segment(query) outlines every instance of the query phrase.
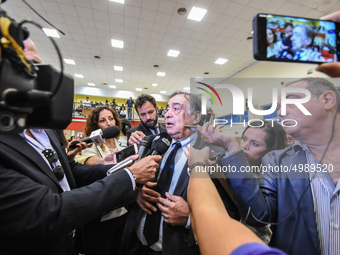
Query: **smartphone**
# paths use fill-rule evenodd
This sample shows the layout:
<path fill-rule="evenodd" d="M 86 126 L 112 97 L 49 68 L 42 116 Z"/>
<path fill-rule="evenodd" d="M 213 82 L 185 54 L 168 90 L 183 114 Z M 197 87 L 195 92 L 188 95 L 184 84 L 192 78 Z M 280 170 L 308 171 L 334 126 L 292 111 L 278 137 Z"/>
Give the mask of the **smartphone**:
<path fill-rule="evenodd" d="M 114 154 L 116 158 L 116 162 L 118 163 L 127 158 L 130 156 L 134 155 L 138 153 L 138 149 L 137 144 L 132 144 L 134 145 L 129 146 L 126 148 L 120 151 L 115 154 Z"/>
<path fill-rule="evenodd" d="M 339 60 L 339 56 L 340 46 L 339 41 L 340 23 L 329 21 L 281 15 L 267 14 L 257 14 L 253 20 L 253 48 L 254 58 L 258 60 L 307 63 L 316 63 L 320 64 L 326 62 L 334 62 Z"/>

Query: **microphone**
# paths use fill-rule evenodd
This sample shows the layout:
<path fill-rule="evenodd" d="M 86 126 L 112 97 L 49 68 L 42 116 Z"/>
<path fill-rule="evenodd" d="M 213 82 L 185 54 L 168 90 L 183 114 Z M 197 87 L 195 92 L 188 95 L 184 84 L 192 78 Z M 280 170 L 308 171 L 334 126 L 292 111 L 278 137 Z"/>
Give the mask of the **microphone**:
<path fill-rule="evenodd" d="M 76 145 L 81 142 L 89 143 L 93 143 L 92 142 L 97 146 L 101 145 L 105 143 L 105 140 L 103 139 L 110 139 L 116 137 L 120 132 L 120 131 L 119 127 L 115 126 L 109 126 L 102 130 L 100 129 L 96 130 L 91 133 L 90 137 L 85 138 L 78 141 L 69 145 L 69 148 L 74 149 L 77 147 Z"/>
<path fill-rule="evenodd" d="M 149 136 L 144 136 L 142 140 L 141 140 L 138 148 L 138 152 L 139 158 L 134 162 L 138 162 L 143 156 L 145 152 L 145 150 L 146 150 L 150 147 L 151 143 L 150 138 Z"/>
<path fill-rule="evenodd" d="M 165 153 L 167 151 L 171 144 L 172 140 L 171 136 L 166 132 L 161 132 L 160 134 L 155 137 L 151 145 L 151 151 L 152 149 L 151 155 L 161 155 Z"/>
<path fill-rule="evenodd" d="M 139 158 L 134 162 L 137 162 L 142 158 L 144 157 L 146 152 L 150 149 L 150 146 L 153 140 L 155 139 L 156 135 L 151 135 L 149 136 L 144 136 L 142 140 L 141 140 L 138 148 L 138 152 Z"/>
<path fill-rule="evenodd" d="M 133 164 L 134 163 L 132 159 L 130 158 L 132 157 L 129 157 L 127 158 L 122 161 L 118 163 L 112 167 L 107 171 L 107 175 L 109 175 L 113 174 L 113 173 L 121 170 Z"/>

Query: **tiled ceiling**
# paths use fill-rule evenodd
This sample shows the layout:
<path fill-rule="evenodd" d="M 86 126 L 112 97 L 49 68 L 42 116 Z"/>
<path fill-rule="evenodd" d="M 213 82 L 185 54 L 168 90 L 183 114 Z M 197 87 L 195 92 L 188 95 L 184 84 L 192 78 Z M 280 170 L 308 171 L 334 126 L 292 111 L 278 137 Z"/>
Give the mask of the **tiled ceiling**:
<path fill-rule="evenodd" d="M 260 12 L 317 18 L 334 11 L 340 9 L 339 0 L 234 0 L 125 0 L 125 4 L 100 0 L 26 0 L 32 7 L 55 26 L 65 33 L 55 40 L 60 48 L 63 58 L 75 60 L 76 65 L 65 65 L 66 72 L 70 74 L 82 74 L 85 79 L 75 78 L 75 86 L 88 86 L 87 83 L 94 83 L 99 88 L 108 88 L 104 83 L 111 85 L 116 85 L 116 89 L 133 91 L 137 88 L 143 88 L 143 93 L 158 93 L 163 90 L 169 94 L 176 90 L 181 90 L 190 84 L 190 78 L 199 77 L 215 78 L 230 77 L 255 62 L 252 55 L 252 41 L 246 41 L 247 37 L 251 36 L 252 26 L 252 18 Z M 55 49 L 43 32 L 37 28 L 28 25 L 33 40 L 44 63 L 59 66 L 59 62 Z M 47 28 L 52 28 L 26 6 L 21 0 L 9 0 L 1 6 L 10 16 L 18 21 L 28 18 Z M 189 12 L 193 6 L 207 9 L 207 13 L 200 22 L 187 19 L 187 15 L 181 16 L 176 13 L 181 6 L 187 8 Z M 124 40 L 124 49 L 112 48 L 110 39 Z M 181 51 L 177 58 L 166 56 L 170 49 Z M 223 65 L 213 64 L 219 58 L 225 58 L 229 61 Z M 113 69 L 114 65 L 123 66 L 123 71 L 117 71 Z M 164 77 L 155 76 L 158 71 L 167 73 Z M 123 79 L 123 83 L 115 83 L 116 78 Z M 158 87 L 153 87 L 151 83 L 157 83 Z M 94 56 L 101 56 L 96 60 Z M 159 64 L 158 68 L 152 67 Z M 203 74 L 209 71 L 209 75 Z"/>

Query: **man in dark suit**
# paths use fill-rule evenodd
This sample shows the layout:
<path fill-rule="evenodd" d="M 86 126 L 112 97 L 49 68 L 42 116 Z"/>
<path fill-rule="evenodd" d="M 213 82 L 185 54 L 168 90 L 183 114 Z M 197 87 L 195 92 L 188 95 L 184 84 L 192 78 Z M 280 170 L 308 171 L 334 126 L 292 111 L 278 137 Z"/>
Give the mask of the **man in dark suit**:
<path fill-rule="evenodd" d="M 75 255 L 79 253 L 74 244 L 75 240 L 74 235 L 78 236 L 75 229 L 111 210 L 130 204 L 134 201 L 135 194 L 134 190 L 136 183 L 142 183 L 153 179 L 160 160 L 160 156 L 146 158 L 126 169 L 107 176 L 107 171 L 113 165 L 102 165 L 90 166 L 79 164 L 66 155 L 65 148 L 55 131 L 38 129 L 25 129 L 21 134 L 0 134 L 0 243 L 0 254 L 9 255 L 29 254 L 42 255 Z M 32 42 L 26 40 L 24 44 L 32 46 L 29 52 L 37 56 L 36 48 Z M 77 238 L 77 243 L 81 245 L 82 240 Z M 85 147 L 85 143 L 81 143 L 81 147 Z"/>
<path fill-rule="evenodd" d="M 223 134 L 216 133 L 216 145 L 221 141 L 230 141 L 224 146 L 234 146 L 221 161 L 222 166 L 232 166 L 241 171 L 225 172 L 226 177 L 235 202 L 239 209 L 242 217 L 250 226 L 262 226 L 264 222 L 280 224 L 272 225 L 273 234 L 269 245 L 280 249 L 288 254 L 296 255 L 301 254 L 340 254 L 339 242 L 340 202 L 340 183 L 339 179 L 340 173 L 340 134 L 339 130 L 340 126 L 340 96 L 334 85 L 325 79 L 317 78 L 304 78 L 287 85 L 297 91 L 287 93 L 287 98 L 304 98 L 306 94 L 299 92 L 301 88 L 309 90 L 312 96 L 310 100 L 303 105 L 311 115 L 306 115 L 294 104 L 287 104 L 286 113 L 282 113 L 281 102 L 279 98 L 278 112 L 287 127 L 286 132 L 296 138 L 295 144 L 285 149 L 272 151 L 263 157 L 262 164 L 263 176 L 257 181 L 251 172 L 244 171 L 248 165 L 244 152 L 236 149 L 235 140 Z M 202 135 L 206 137 L 204 131 Z"/>
<path fill-rule="evenodd" d="M 129 254 L 161 254 L 165 255 L 176 254 L 184 255 L 199 254 L 199 250 L 190 227 L 190 222 L 189 211 L 187 201 L 187 187 L 189 179 L 187 172 L 188 165 L 186 157 L 184 153 L 184 149 L 189 143 L 197 148 L 202 148 L 209 145 L 198 133 L 185 128 L 184 125 L 195 125 L 199 123 L 201 118 L 201 105 L 200 100 L 197 96 L 181 92 L 176 92 L 170 96 L 167 115 L 165 115 L 167 132 L 173 139 L 168 151 L 164 154 L 157 180 L 157 182 L 149 182 L 139 191 L 137 202 L 129 213 L 128 219 L 124 233 L 120 254 L 128 255 Z M 169 182 L 164 194 L 162 195 L 163 175 L 170 171 L 173 172 L 172 176 L 167 177 Z M 230 210 L 238 211 L 228 196 L 223 202 L 230 203 Z M 151 238 L 149 230 L 156 229 L 156 238 Z M 224 152 L 224 150 L 213 145 L 214 151 Z M 156 216 L 159 211 L 159 217 L 158 222 L 150 220 Z M 168 168 L 171 157 L 173 160 L 172 166 Z M 219 191 L 224 191 L 220 184 Z M 177 149 L 176 153 L 171 153 Z M 151 228 L 147 226 L 153 224 Z M 156 187 L 156 191 L 152 189 Z M 153 204 L 157 202 L 157 206 Z"/>
<path fill-rule="evenodd" d="M 129 168 L 131 170 L 119 171 L 106 178 L 106 172 L 112 166 L 106 165 L 88 166 L 76 163 L 66 155 L 65 148 L 61 143 L 55 132 L 48 130 L 28 130 L 21 134 L 0 134 L 0 155 L 1 159 L 0 168 L 0 221 L 1 237 L 0 254 L 76 254 L 72 242 L 73 231 L 104 213 L 128 204 L 134 202 L 134 186 L 133 173 L 137 182 L 145 182 L 153 178 L 157 164 L 154 160 L 143 163 L 149 166 L 147 167 L 137 163 Z M 64 174 L 61 179 L 52 172 L 52 166 L 42 157 L 41 149 L 51 149 L 55 151 L 58 157 L 57 165 L 63 168 Z M 143 167 L 142 171 L 137 169 Z M 45 138 L 45 142 L 40 142 Z"/>
<path fill-rule="evenodd" d="M 127 131 L 127 139 L 129 145 L 135 144 L 139 144 L 142 139 L 145 135 L 148 136 L 153 134 L 157 134 L 161 132 L 165 132 L 166 130 L 164 124 L 158 123 L 157 107 L 155 98 L 151 96 L 146 94 L 141 94 L 136 100 L 135 104 L 135 108 L 140 118 L 141 122 L 142 123 Z"/>

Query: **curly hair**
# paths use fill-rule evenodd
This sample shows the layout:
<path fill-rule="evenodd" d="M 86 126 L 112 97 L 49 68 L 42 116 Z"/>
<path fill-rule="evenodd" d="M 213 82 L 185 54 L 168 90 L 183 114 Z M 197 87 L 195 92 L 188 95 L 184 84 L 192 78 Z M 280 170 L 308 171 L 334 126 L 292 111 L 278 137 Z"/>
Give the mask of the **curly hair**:
<path fill-rule="evenodd" d="M 85 129 L 85 136 L 88 137 L 89 137 L 94 130 L 100 129 L 98 125 L 99 115 L 102 110 L 107 110 L 111 112 L 112 113 L 115 120 L 116 124 L 120 129 L 121 131 L 122 127 L 122 124 L 120 119 L 116 111 L 108 107 L 97 107 L 99 108 L 95 108 L 89 115 L 86 120 Z M 118 139 L 119 135 L 119 134 L 114 138 Z"/>

